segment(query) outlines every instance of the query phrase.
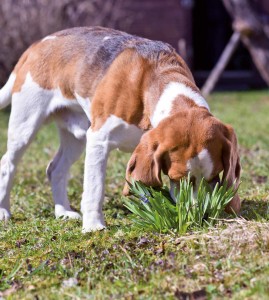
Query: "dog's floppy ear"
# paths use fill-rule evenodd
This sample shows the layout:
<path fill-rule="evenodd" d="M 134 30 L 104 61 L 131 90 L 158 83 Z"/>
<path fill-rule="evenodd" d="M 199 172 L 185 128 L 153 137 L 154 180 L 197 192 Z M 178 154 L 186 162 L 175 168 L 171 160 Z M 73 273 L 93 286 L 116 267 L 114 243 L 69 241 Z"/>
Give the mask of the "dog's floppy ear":
<path fill-rule="evenodd" d="M 222 183 L 226 181 L 229 187 L 235 183 L 235 187 L 237 188 L 240 182 L 240 175 L 241 169 L 239 156 L 237 143 L 237 139 L 233 129 L 231 126 L 226 126 L 225 135 L 225 139 L 223 144 L 222 159 L 224 168 L 223 175 Z M 236 194 L 229 204 L 227 205 L 226 210 L 228 212 L 232 212 L 239 213 L 241 205 L 239 196 Z"/>
<path fill-rule="evenodd" d="M 162 166 L 162 160 L 163 152 L 157 142 L 151 142 L 150 138 L 143 138 L 133 153 L 128 163 L 126 171 L 126 180 L 129 181 L 133 179 L 141 182 L 148 186 L 154 186 L 152 187 L 162 186 L 162 180 L 161 176 Z M 124 191 L 123 190 L 124 195 L 128 195 L 129 189 L 128 184 L 125 184 Z"/>

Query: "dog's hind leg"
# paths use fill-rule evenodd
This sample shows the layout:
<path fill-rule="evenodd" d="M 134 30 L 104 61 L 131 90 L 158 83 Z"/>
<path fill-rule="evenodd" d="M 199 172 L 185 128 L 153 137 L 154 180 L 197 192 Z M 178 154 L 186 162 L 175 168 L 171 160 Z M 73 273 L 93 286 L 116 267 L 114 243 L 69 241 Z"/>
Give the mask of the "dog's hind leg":
<path fill-rule="evenodd" d="M 46 116 L 45 117 L 44 111 L 38 104 L 42 99 L 43 95 L 39 93 L 34 93 L 33 89 L 30 90 L 26 89 L 13 95 L 12 102 L 12 108 L 9 123 L 7 147 L 7 151 L 1 159 L 0 170 L 0 220 L 6 220 L 10 218 L 10 192 L 12 187 L 13 181 L 18 163 L 26 149 L 34 137 L 36 133 L 42 124 Z"/>
<path fill-rule="evenodd" d="M 85 147 L 86 137 L 81 136 L 77 137 L 71 132 L 66 128 L 59 127 L 60 143 L 60 147 L 55 157 L 50 163 L 47 168 L 47 175 L 51 184 L 52 191 L 55 204 L 55 214 L 56 218 L 61 217 L 66 217 L 75 219 L 80 218 L 80 214 L 71 210 L 67 194 L 67 187 L 69 174 L 69 170 L 72 165 L 81 155 Z M 81 128 L 81 133 L 83 130 Z M 84 132 L 86 135 L 86 130 Z"/>

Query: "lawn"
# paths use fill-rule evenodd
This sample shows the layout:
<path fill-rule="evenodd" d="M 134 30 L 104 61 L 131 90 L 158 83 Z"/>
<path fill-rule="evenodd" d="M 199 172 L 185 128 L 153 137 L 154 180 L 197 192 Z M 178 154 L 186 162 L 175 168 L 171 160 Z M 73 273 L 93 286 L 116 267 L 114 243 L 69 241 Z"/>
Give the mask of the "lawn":
<path fill-rule="evenodd" d="M 121 193 L 124 183 L 125 166 L 129 156 L 116 151 L 111 155 L 107 173 L 105 203 L 104 207 L 108 228 L 104 231 L 82 235 L 80 221 L 55 220 L 53 203 L 49 185 L 45 175 L 46 165 L 56 151 L 58 143 L 56 129 L 52 123 L 42 129 L 27 152 L 19 168 L 11 197 L 13 219 L 6 224 L 0 224 L 0 298 L 9 299 L 197 299 L 243 299 L 269 299 L 269 182 L 268 178 L 269 166 L 269 92 L 219 93 L 213 94 L 209 100 L 212 113 L 222 120 L 233 125 L 238 135 L 240 146 L 242 170 L 242 182 L 239 193 L 243 201 L 241 218 L 233 219 L 226 217 L 218 222 L 217 226 L 181 236 L 176 234 L 158 234 L 136 229 L 128 218 L 129 213 L 123 204 Z M 69 187 L 69 197 L 74 208 L 79 210 L 82 190 L 83 170 L 83 158 L 73 166 Z M 0 111 L 0 157 L 4 154 L 6 143 L 6 132 L 9 113 Z"/>

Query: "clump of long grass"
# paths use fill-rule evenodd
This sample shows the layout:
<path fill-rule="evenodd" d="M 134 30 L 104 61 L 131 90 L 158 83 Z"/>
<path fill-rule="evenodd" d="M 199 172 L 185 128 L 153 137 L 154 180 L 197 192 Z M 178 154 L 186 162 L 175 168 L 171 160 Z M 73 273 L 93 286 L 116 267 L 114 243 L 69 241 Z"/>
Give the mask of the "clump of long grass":
<path fill-rule="evenodd" d="M 232 200 L 237 190 L 233 187 L 228 188 L 226 182 L 222 185 L 217 184 L 213 191 L 203 178 L 200 184 L 196 196 L 193 190 L 193 186 L 190 180 L 190 176 L 180 181 L 180 189 L 175 191 L 175 201 L 171 198 L 167 187 L 157 190 L 151 187 L 147 187 L 139 181 L 133 181 L 129 184 L 133 197 L 124 199 L 125 205 L 132 213 L 131 217 L 135 224 L 141 228 L 147 229 L 158 232 L 165 232 L 174 231 L 180 234 L 185 234 L 187 230 L 196 229 L 206 226 L 213 226 L 226 206 Z"/>

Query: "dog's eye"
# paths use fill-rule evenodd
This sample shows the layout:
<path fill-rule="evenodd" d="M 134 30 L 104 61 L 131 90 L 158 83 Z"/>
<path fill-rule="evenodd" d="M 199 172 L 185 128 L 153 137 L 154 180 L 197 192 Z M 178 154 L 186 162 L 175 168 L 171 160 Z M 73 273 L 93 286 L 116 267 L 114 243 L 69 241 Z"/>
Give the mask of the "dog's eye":
<path fill-rule="evenodd" d="M 170 151 L 170 152 L 174 152 L 178 150 L 179 148 L 179 146 L 177 146 L 173 147 Z"/>

